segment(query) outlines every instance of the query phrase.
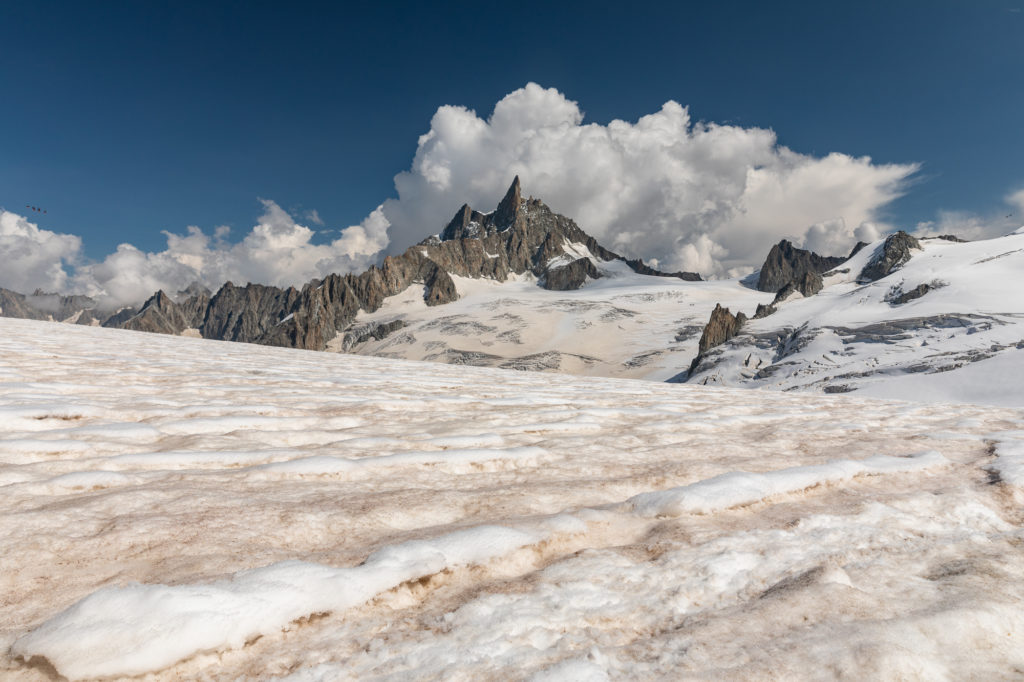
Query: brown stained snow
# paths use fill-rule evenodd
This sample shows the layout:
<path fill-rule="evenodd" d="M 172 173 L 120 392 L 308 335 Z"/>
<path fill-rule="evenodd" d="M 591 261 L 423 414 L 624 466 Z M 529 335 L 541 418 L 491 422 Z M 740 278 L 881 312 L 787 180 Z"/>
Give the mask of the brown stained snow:
<path fill-rule="evenodd" d="M 128 583 L 203 584 L 289 558 L 340 567 L 357 565 L 379 547 L 487 524 L 525 527 L 566 511 L 585 523 L 484 565 L 456 567 L 395 588 L 345 613 L 316 613 L 236 650 L 202 653 L 152 675 L 154 679 L 266 677 L 296 674 L 296 679 L 411 678 L 516 679 L 572 659 L 617 678 L 684 677 L 719 679 L 1012 677 L 1024 669 L 1024 564 L 1019 493 L 989 476 L 991 437 L 1024 429 L 1024 410 L 900 403 L 545 375 L 314 353 L 0 319 L 0 649 L 99 588 Z M 832 460 L 921 453 L 938 450 L 951 464 L 934 472 L 859 477 L 707 515 L 642 520 L 621 511 L 621 502 L 639 493 L 686 485 L 732 471 L 766 472 Z M 405 463 L 346 471 L 330 470 L 331 458 L 355 460 L 413 452 L 511 451 L 539 447 L 537 457 L 442 464 Z M 45 664 L 30 666 L 5 654 L 0 666 L 3 679 L 46 680 Z M 270 463 L 301 462 L 305 473 L 276 471 Z"/>

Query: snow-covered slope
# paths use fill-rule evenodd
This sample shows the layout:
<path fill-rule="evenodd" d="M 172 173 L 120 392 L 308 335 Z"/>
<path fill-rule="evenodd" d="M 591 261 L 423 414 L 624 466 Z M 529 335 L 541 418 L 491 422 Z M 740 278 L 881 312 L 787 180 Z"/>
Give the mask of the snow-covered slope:
<path fill-rule="evenodd" d="M 921 241 L 922 248 L 900 270 L 869 284 L 857 284 L 857 277 L 882 242 L 869 246 L 824 279 L 825 289 L 812 297 L 787 300 L 773 315 L 746 323 L 740 335 L 710 352 L 689 381 L 709 384 L 832 392 L 856 391 L 863 395 L 913 399 L 1024 404 L 1024 233 L 964 244 L 935 238 Z"/>
<path fill-rule="evenodd" d="M 530 679 L 1006 679 L 1024 669 L 1024 528 L 1024 409 L 881 402 L 856 398 L 737 390 L 408 362 L 6 319 L 0 325 L 0 673 L 6 681 L 146 675 L 149 680 Z"/>
<path fill-rule="evenodd" d="M 701 332 L 715 304 L 722 301 L 744 310 L 772 300 L 772 295 L 747 288 L 735 280 L 695 282 L 673 278 L 638 275 L 623 263 L 593 260 L 603 276 L 574 291 L 549 291 L 538 286 L 533 276 L 525 275 L 502 282 L 453 276 L 460 299 L 441 307 L 427 307 L 419 290 L 410 289 L 385 301 L 383 307 L 372 313 L 361 312 L 346 335 L 338 337 L 330 349 L 375 356 L 597 376 L 640 378 L 663 381 L 679 373 L 694 357 Z M 389 324 L 399 328 L 373 339 L 372 332 Z"/>

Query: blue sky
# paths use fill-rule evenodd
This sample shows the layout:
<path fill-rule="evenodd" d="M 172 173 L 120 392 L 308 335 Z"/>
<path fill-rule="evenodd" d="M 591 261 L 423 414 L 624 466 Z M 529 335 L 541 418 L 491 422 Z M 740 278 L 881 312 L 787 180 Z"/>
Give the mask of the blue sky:
<path fill-rule="evenodd" d="M 945 210 L 984 215 L 1010 211 L 1003 198 L 1024 186 L 1024 86 L 1024 20 L 1019 1 L 908 0 L 887 2 L 588 3 L 584 4 L 380 3 L 7 3 L 0 11 L 3 26 L 0 122 L 0 206 L 21 213 L 27 203 L 47 208 L 39 227 L 82 236 L 85 257 L 100 260 L 123 240 L 149 251 L 165 247 L 161 232 L 229 225 L 236 241 L 252 228 L 263 209 L 256 198 L 272 199 L 301 222 L 315 208 L 329 230 L 359 223 L 384 199 L 396 196 L 393 176 L 408 169 L 438 106 L 463 105 L 485 119 L 500 99 L 531 81 L 560 91 L 586 114 L 585 122 L 634 121 L 673 100 L 688 108 L 693 120 L 772 129 L 781 145 L 811 157 L 838 152 L 880 163 L 922 164 L 902 196 L 878 213 L 892 226 L 911 227 Z"/>

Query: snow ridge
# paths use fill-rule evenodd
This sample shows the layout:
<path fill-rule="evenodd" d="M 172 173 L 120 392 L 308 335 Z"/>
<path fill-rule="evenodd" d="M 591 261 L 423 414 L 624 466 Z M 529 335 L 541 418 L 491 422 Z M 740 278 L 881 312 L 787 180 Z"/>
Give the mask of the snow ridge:
<path fill-rule="evenodd" d="M 336 568 L 293 560 L 235 574 L 231 579 L 208 585 L 137 585 L 100 589 L 15 642 L 11 653 L 26 659 L 42 655 L 70 680 L 101 676 L 132 675 L 158 670 L 197 653 L 242 647 L 254 637 L 278 631 L 292 622 L 316 613 L 341 611 L 366 602 L 387 589 L 456 567 L 488 562 L 551 537 L 551 530 L 479 526 L 432 539 L 412 541 L 379 549 L 354 568 Z M 617 507 L 644 517 L 673 517 L 688 514 L 707 514 L 822 485 L 833 485 L 857 476 L 923 472 L 949 463 L 938 452 L 930 451 L 908 457 L 876 456 L 861 461 L 843 460 L 764 473 L 732 472 L 686 486 L 637 495 Z M 323 464 L 297 461 L 263 467 L 297 471 L 324 471 Z M 565 526 L 565 513 L 549 518 L 548 527 Z M 583 510 L 572 516 L 584 520 L 598 510 Z M 404 461 L 422 463 L 423 455 L 411 455 Z"/>

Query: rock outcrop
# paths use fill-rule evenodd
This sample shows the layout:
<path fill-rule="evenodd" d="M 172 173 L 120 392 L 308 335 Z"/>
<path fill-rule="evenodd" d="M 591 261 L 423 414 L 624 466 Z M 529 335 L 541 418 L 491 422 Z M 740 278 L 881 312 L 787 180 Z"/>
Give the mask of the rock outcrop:
<path fill-rule="evenodd" d="M 786 300 L 795 293 L 799 293 L 805 297 L 811 296 L 821 291 L 823 287 L 823 278 L 819 273 L 812 271 L 806 271 L 799 277 L 792 280 L 782 287 L 777 293 L 771 305 L 774 306 Z"/>
<path fill-rule="evenodd" d="M 173 334 L 179 334 L 186 329 L 198 327 L 202 322 L 202 318 L 196 319 L 196 316 L 205 313 L 205 309 L 200 310 L 198 306 L 192 306 L 186 308 L 174 302 L 169 295 L 160 290 L 145 302 L 139 312 L 119 325 L 122 328 L 140 331 Z"/>
<path fill-rule="evenodd" d="M 546 289 L 563 291 L 578 289 L 586 282 L 587 278 L 597 279 L 602 276 L 597 268 L 589 258 L 580 258 L 565 265 L 548 268 L 541 285 Z"/>
<path fill-rule="evenodd" d="M 757 285 L 758 290 L 772 293 L 777 292 L 788 284 L 802 280 L 807 273 L 821 274 L 828 271 L 846 261 L 849 257 L 824 257 L 808 250 L 796 248 L 787 240 L 783 240 L 772 247 L 761 269 Z M 859 249 L 855 248 L 854 253 Z"/>
<path fill-rule="evenodd" d="M 858 283 L 866 283 L 876 281 L 890 274 L 910 260 L 912 249 L 921 250 L 920 241 L 901 230 L 888 237 L 882 245 L 878 247 L 876 251 L 858 276 Z"/>
<path fill-rule="evenodd" d="M 712 348 L 719 345 L 736 336 L 747 319 L 746 315 L 740 312 L 735 315 L 731 314 L 729 309 L 717 304 L 711 315 L 708 323 L 705 327 L 698 344 L 698 353 L 703 354 Z"/>
<path fill-rule="evenodd" d="M 689 369 L 689 374 L 693 374 L 708 350 L 720 345 L 736 336 L 747 319 L 746 315 L 740 311 L 734 316 L 728 308 L 723 308 L 719 303 L 714 309 L 698 343 L 698 354 L 694 358 Z"/>
<path fill-rule="evenodd" d="M 428 277 L 425 283 L 426 287 L 424 297 L 425 301 L 428 306 L 442 305 L 457 300 L 458 296 L 454 282 L 446 271 L 439 267 L 434 267 L 431 273 Z"/>
<path fill-rule="evenodd" d="M 883 300 L 894 306 L 901 305 L 920 298 L 931 291 L 941 288 L 947 284 L 939 280 L 934 280 L 930 283 L 922 283 L 908 291 L 903 291 L 902 284 L 893 287 Z"/>

